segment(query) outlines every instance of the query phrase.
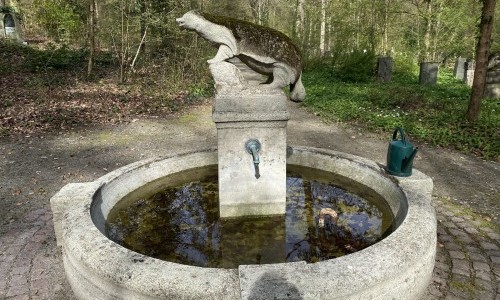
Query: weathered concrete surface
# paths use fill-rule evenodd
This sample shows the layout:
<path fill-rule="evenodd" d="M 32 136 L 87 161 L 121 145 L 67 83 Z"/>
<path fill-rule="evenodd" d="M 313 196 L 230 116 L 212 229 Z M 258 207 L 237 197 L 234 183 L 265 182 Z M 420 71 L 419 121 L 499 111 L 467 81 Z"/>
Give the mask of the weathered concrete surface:
<path fill-rule="evenodd" d="M 311 264 L 281 264 L 240 266 L 239 270 L 195 267 L 157 260 L 121 247 L 104 236 L 104 223 L 110 210 L 120 199 L 147 184 L 162 186 L 168 185 L 169 175 L 185 170 L 213 165 L 217 162 L 214 150 L 177 155 L 163 159 L 146 160 L 123 167 L 87 184 L 70 184 L 53 197 L 51 203 L 55 211 L 54 227 L 63 229 L 58 242 L 62 247 L 64 263 L 68 279 L 77 297 L 81 299 L 108 299 L 112 298 L 135 299 L 239 299 L 256 299 L 269 299 L 270 293 L 283 300 L 297 293 L 305 299 L 386 299 L 394 297 L 405 299 L 418 299 L 425 292 L 433 270 L 436 247 L 436 220 L 431 203 L 432 180 L 416 170 L 414 176 L 397 179 L 401 184 L 402 192 L 379 165 L 371 161 L 350 155 L 326 150 L 299 147 L 289 149 L 288 163 L 332 172 L 371 187 L 377 193 L 386 199 L 396 218 L 397 229 L 385 239 L 361 251 L 339 258 Z M 277 280 L 283 281 L 279 289 L 275 287 Z M 335 297 L 329 294 L 332 289 L 336 291 Z"/>
<path fill-rule="evenodd" d="M 154 184 L 165 175 L 176 173 L 182 170 L 216 164 L 216 153 L 212 150 L 192 154 L 180 155 L 170 159 L 154 159 L 131 164 L 110 173 L 93 182 L 82 184 L 69 184 L 51 199 L 51 205 L 57 211 L 65 210 L 63 214 L 55 213 L 54 223 L 56 228 L 62 227 L 62 234 L 58 243 L 62 246 L 64 263 L 67 277 L 77 298 L 82 299 L 232 299 L 238 298 L 239 284 L 236 270 L 204 268 L 189 266 L 157 260 L 126 249 L 109 240 L 103 233 L 105 220 L 110 210 L 121 198 L 148 183 Z M 163 180 L 161 184 L 169 184 Z"/>
<path fill-rule="evenodd" d="M 335 259 L 313 264 L 279 264 L 256 266 L 240 266 L 240 283 L 242 290 L 242 299 L 419 299 L 425 292 L 430 281 L 434 265 L 436 241 L 436 221 L 434 211 L 431 205 L 432 180 L 415 169 L 415 175 L 407 178 L 398 178 L 408 199 L 408 206 L 401 204 L 400 210 L 406 211 L 406 217 L 397 219 L 401 224 L 396 231 L 383 240 L 361 251 Z M 396 198 L 397 191 L 392 189 L 388 178 L 377 176 L 380 172 L 380 167 L 372 162 L 348 155 L 315 148 L 311 154 L 311 149 L 295 148 L 287 163 L 313 167 L 318 166 L 323 170 L 334 170 L 338 174 L 355 180 L 371 187 L 386 198 L 391 197 Z M 424 194 L 418 189 L 424 188 Z M 277 285 L 277 289 L 272 288 Z"/>
<path fill-rule="evenodd" d="M 249 215 L 284 215 L 286 208 L 286 127 L 288 116 L 286 103 L 287 97 L 280 91 L 279 93 L 258 93 L 252 96 L 245 93 L 238 93 L 234 95 L 217 96 L 212 119 L 216 122 L 218 146 L 219 201 L 220 217 L 233 217 Z M 256 169 L 252 155 L 248 153 L 245 147 L 246 142 L 255 138 L 261 145 L 258 164 L 259 174 L 257 179 Z"/>

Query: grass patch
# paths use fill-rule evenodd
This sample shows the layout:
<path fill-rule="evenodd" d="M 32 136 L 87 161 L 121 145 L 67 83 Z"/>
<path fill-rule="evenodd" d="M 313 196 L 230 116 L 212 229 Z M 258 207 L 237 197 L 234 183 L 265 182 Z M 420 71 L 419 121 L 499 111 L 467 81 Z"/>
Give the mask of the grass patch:
<path fill-rule="evenodd" d="M 304 72 L 303 79 L 307 94 L 304 104 L 327 121 L 352 123 L 359 125 L 371 131 L 381 133 L 389 137 L 395 126 L 402 126 L 408 134 L 411 140 L 436 146 L 453 148 L 465 153 L 472 153 L 484 158 L 494 160 L 500 160 L 500 106 L 495 99 L 484 99 L 482 103 L 480 120 L 476 123 L 468 123 L 465 119 L 465 114 L 469 102 L 470 88 L 454 78 L 450 70 L 440 70 L 438 84 L 431 86 L 422 86 L 418 84 L 418 75 L 412 71 L 394 72 L 392 83 L 380 83 L 372 81 L 365 83 L 349 83 L 343 82 L 337 78 L 329 67 L 323 66 Z"/>

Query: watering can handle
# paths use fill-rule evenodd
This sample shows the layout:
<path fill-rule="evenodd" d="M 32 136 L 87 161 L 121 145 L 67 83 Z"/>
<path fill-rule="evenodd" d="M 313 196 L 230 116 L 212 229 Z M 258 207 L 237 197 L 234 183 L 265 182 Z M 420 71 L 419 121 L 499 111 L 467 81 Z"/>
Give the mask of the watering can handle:
<path fill-rule="evenodd" d="M 401 138 L 402 142 L 405 143 L 406 143 L 406 141 L 404 131 L 401 127 L 396 127 L 393 134 L 392 140 L 396 140 L 397 134 L 399 131 Z"/>

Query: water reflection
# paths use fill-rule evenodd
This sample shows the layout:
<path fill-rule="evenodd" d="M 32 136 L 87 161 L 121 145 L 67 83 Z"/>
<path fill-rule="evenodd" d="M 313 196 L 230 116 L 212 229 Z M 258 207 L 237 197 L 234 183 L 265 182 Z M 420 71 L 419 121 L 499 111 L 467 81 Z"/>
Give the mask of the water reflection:
<path fill-rule="evenodd" d="M 363 249 L 376 242 L 390 230 L 392 215 L 373 192 L 356 190 L 363 187 L 348 187 L 353 193 L 336 186 L 332 175 L 322 174 L 316 170 L 311 178 L 306 170 L 294 168 L 287 176 L 287 211 L 285 216 L 243 218 L 219 220 L 218 213 L 218 189 L 216 171 L 200 180 L 194 181 L 175 187 L 169 187 L 148 197 L 138 197 L 133 201 L 127 201 L 127 205 L 114 208 L 108 218 L 107 229 L 108 237 L 131 250 L 161 259 L 195 266 L 233 268 L 241 264 L 259 264 L 298 261 L 314 262 L 337 257 Z M 324 226 L 318 226 L 320 210 L 328 208 L 333 209 L 338 215 L 338 219 L 326 216 Z M 373 195 L 361 198 L 356 194 Z"/>

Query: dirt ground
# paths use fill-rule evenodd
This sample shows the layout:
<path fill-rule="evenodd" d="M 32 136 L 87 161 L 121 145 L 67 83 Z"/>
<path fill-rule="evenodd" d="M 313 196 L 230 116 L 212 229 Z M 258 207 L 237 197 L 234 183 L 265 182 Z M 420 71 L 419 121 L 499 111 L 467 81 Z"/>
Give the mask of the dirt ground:
<path fill-rule="evenodd" d="M 205 105 L 193 109 L 179 117 L 167 119 L 135 119 L 129 123 L 106 127 L 94 127 L 82 128 L 68 132 L 0 139 L 0 238 L 15 227 L 20 230 L 31 225 L 25 222 L 26 216 L 35 211 L 50 211 L 49 199 L 67 183 L 92 181 L 110 171 L 138 160 L 190 150 L 216 147 L 216 130 L 211 118 L 211 105 Z M 413 166 L 434 179 L 434 197 L 440 201 L 448 201 L 479 217 L 482 222 L 490 223 L 495 228 L 500 225 L 500 164 L 450 150 L 433 148 L 420 144 L 420 149 Z M 335 150 L 365 157 L 384 164 L 389 139 L 392 134 L 388 132 L 386 139 L 340 124 L 326 124 L 298 104 L 290 102 L 290 120 L 288 124 L 288 144 L 310 146 Z M 55 294 L 60 299 L 69 299 L 73 297 L 63 273 L 60 255 L 53 239 L 46 241 L 46 259 L 50 261 L 52 272 L 49 284 L 58 288 Z"/>

